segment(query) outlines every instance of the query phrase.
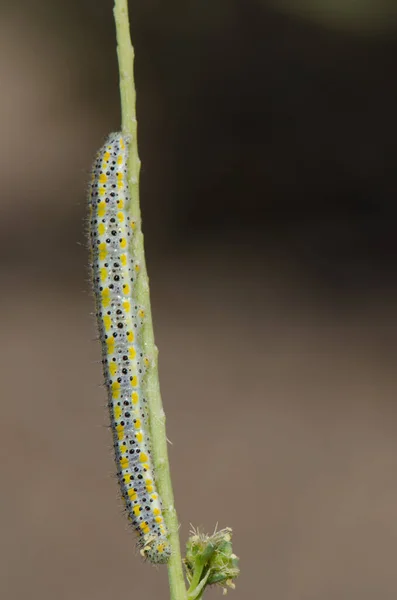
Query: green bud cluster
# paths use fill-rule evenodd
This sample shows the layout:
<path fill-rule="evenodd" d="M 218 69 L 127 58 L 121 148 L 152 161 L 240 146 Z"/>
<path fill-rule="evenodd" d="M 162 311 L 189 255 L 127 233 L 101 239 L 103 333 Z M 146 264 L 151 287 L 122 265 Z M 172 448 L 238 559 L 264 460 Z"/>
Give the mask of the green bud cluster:
<path fill-rule="evenodd" d="M 232 529 L 226 528 L 211 535 L 203 534 L 198 531 L 194 530 L 186 545 L 186 555 L 184 562 L 187 576 L 190 586 L 188 597 L 189 600 L 195 600 L 201 598 L 204 590 L 207 585 L 218 584 L 224 588 L 224 593 L 226 593 L 228 588 L 235 589 L 234 579 L 239 575 L 238 557 L 233 553 L 232 546 Z"/>

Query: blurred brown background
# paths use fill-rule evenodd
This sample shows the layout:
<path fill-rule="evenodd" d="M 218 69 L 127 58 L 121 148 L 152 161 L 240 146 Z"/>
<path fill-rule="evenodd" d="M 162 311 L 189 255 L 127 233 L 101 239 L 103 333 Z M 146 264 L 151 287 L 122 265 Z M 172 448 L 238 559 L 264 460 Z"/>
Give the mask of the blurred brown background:
<path fill-rule="evenodd" d="M 191 523 L 211 532 L 216 524 L 234 527 L 234 544 L 243 569 L 233 599 L 310 600 L 392 600 L 397 593 L 397 481 L 396 268 L 397 10 L 395 2 L 336 0 L 282 2 L 259 0 L 130 0 L 137 77 L 140 155 L 143 163 L 141 192 L 156 336 L 160 351 L 162 393 L 167 416 L 175 496 L 184 544 Z M 118 500 L 99 360 L 84 238 L 86 189 L 92 156 L 110 131 L 119 129 L 118 84 L 111 0 L 17 0 L 1 4 L 0 37 L 1 181 L 0 234 L 2 342 L 0 591 L 6 600 L 85 600 L 168 598 L 166 572 L 141 563 Z M 207 596 L 221 598 L 220 589 Z"/>

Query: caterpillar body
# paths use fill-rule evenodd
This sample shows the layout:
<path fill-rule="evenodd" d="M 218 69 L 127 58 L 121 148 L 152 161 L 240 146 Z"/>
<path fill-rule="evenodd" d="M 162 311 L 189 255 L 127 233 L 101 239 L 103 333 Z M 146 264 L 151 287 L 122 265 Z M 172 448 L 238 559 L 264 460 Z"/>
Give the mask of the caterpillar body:
<path fill-rule="evenodd" d="M 139 536 L 138 543 L 144 556 L 154 563 L 166 563 L 171 553 L 160 499 L 156 486 L 150 450 L 150 439 L 147 407 L 143 386 L 143 378 L 150 361 L 144 354 L 140 341 L 140 329 L 145 318 L 144 308 L 137 303 L 134 294 L 136 280 L 139 275 L 139 263 L 135 260 L 131 250 L 136 222 L 128 215 L 129 197 L 127 174 L 128 140 L 122 133 L 112 133 L 97 153 L 93 164 L 89 203 L 90 207 L 90 236 L 97 318 L 102 346 L 102 359 L 113 437 L 118 480 L 128 516 Z"/>

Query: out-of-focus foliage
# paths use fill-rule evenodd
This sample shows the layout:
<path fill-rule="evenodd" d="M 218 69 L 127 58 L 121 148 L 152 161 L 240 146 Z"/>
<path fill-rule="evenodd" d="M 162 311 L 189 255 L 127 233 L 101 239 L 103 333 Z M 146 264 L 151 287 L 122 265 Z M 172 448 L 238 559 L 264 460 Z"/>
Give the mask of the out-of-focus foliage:
<path fill-rule="evenodd" d="M 389 30 L 397 28 L 397 2 L 393 0 L 257 0 L 265 5 L 273 4 L 277 9 L 288 12 L 300 17 L 316 20 L 326 26 L 350 30 L 367 34 L 382 34 Z"/>

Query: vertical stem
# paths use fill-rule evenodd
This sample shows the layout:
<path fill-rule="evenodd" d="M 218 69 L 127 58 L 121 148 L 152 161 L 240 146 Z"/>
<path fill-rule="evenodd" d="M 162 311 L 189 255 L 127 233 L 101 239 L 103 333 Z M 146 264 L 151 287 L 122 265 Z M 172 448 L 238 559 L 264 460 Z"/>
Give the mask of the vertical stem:
<path fill-rule="evenodd" d="M 143 306 L 146 314 L 145 323 L 142 329 L 141 340 L 145 353 L 151 360 L 151 365 L 148 369 L 145 381 L 147 396 L 152 445 L 152 452 L 156 481 L 163 504 L 165 521 L 169 532 L 169 538 L 172 549 L 172 554 L 168 564 L 168 570 L 171 600 L 186 600 L 186 593 L 182 565 L 178 530 L 179 526 L 175 507 L 169 466 L 164 412 L 160 393 L 158 373 L 158 351 L 155 345 L 150 304 L 149 283 L 146 267 L 139 200 L 139 181 L 140 163 L 137 146 L 136 96 L 133 71 L 134 51 L 131 43 L 128 13 L 128 0 L 115 0 L 114 15 L 116 28 L 118 61 L 119 65 L 122 126 L 122 131 L 130 138 L 128 170 L 128 181 L 131 200 L 129 209 L 131 217 L 136 223 L 132 244 L 132 250 L 141 268 L 136 283 L 136 301 Z"/>

